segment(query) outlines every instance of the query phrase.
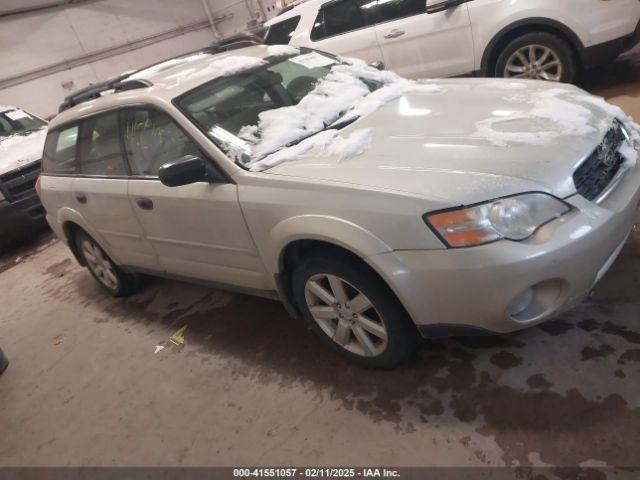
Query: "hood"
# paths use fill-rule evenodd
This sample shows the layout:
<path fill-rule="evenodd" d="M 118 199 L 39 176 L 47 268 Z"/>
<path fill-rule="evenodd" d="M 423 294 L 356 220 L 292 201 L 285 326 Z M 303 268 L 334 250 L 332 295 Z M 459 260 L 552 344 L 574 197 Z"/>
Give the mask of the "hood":
<path fill-rule="evenodd" d="M 348 158 L 333 153 L 331 148 L 297 157 L 268 169 L 267 173 L 354 184 L 399 191 L 448 201 L 451 205 L 468 204 L 525 191 L 544 191 L 565 199 L 576 192 L 572 177 L 577 166 L 597 147 L 612 124 L 611 106 L 575 87 L 540 82 L 475 79 L 437 81 L 443 89 L 441 93 L 409 92 L 341 130 L 338 138 L 347 139 L 352 135 L 368 134 L 367 147 Z"/>
<path fill-rule="evenodd" d="M 0 137 L 0 175 L 21 168 L 42 158 L 47 129 L 46 127 L 26 134 L 15 134 L 8 137 Z"/>

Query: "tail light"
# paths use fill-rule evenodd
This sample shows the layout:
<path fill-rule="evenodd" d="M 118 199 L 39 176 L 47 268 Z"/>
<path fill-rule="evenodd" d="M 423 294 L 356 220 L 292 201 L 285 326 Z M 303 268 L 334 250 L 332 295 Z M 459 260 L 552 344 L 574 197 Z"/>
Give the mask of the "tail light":
<path fill-rule="evenodd" d="M 35 190 L 39 198 L 41 199 L 41 176 L 38 176 L 38 177 L 35 184 Z"/>

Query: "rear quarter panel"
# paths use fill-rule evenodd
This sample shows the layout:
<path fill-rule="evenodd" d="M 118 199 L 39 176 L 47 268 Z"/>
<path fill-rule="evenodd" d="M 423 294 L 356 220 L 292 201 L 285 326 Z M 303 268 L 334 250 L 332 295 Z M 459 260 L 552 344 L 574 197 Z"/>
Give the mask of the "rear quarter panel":
<path fill-rule="evenodd" d="M 533 18 L 544 18 L 554 20 L 565 25 L 575 33 L 585 48 L 621 37 L 634 31 L 640 17 L 640 2 L 635 0 L 473 0 L 468 4 L 473 31 L 477 70 L 481 68 L 481 61 L 487 47 L 494 37 L 504 29 L 517 22 Z"/>

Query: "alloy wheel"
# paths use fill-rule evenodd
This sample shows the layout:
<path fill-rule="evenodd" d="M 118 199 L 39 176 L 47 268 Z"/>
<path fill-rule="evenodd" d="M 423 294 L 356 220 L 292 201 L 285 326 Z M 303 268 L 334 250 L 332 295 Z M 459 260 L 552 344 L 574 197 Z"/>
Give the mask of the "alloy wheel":
<path fill-rule="evenodd" d="M 106 257 L 100 248 L 94 243 L 86 239 L 82 241 L 82 251 L 88 267 L 100 282 L 110 289 L 115 290 L 118 288 L 118 279 L 115 272 L 114 267 L 110 260 Z"/>
<path fill-rule="evenodd" d="M 331 339 L 345 349 L 357 355 L 370 357 L 379 355 L 386 350 L 388 339 L 388 332 L 383 320 L 369 299 L 355 287 L 340 277 L 329 274 L 316 274 L 308 279 L 305 286 L 305 299 L 310 312 L 314 320 Z"/>
<path fill-rule="evenodd" d="M 555 51 L 546 46 L 540 45 L 530 45 L 520 48 L 510 56 L 506 63 L 504 73 L 504 77 L 509 78 L 522 78 L 537 79 L 551 81 L 561 81 L 563 73 L 563 67 L 558 55 Z"/>

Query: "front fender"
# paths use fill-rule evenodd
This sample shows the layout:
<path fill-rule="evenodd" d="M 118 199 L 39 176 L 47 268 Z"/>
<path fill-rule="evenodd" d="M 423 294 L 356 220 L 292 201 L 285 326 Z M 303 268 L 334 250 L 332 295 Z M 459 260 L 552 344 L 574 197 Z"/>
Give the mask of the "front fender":
<path fill-rule="evenodd" d="M 301 215 L 281 221 L 271 230 L 268 237 L 266 257 L 266 267 L 272 275 L 280 271 L 281 256 L 287 245 L 297 240 L 313 240 L 324 241 L 344 248 L 364 259 L 369 256 L 381 253 L 389 252 L 393 250 L 379 238 L 356 224 L 336 217 L 321 215 Z"/>

